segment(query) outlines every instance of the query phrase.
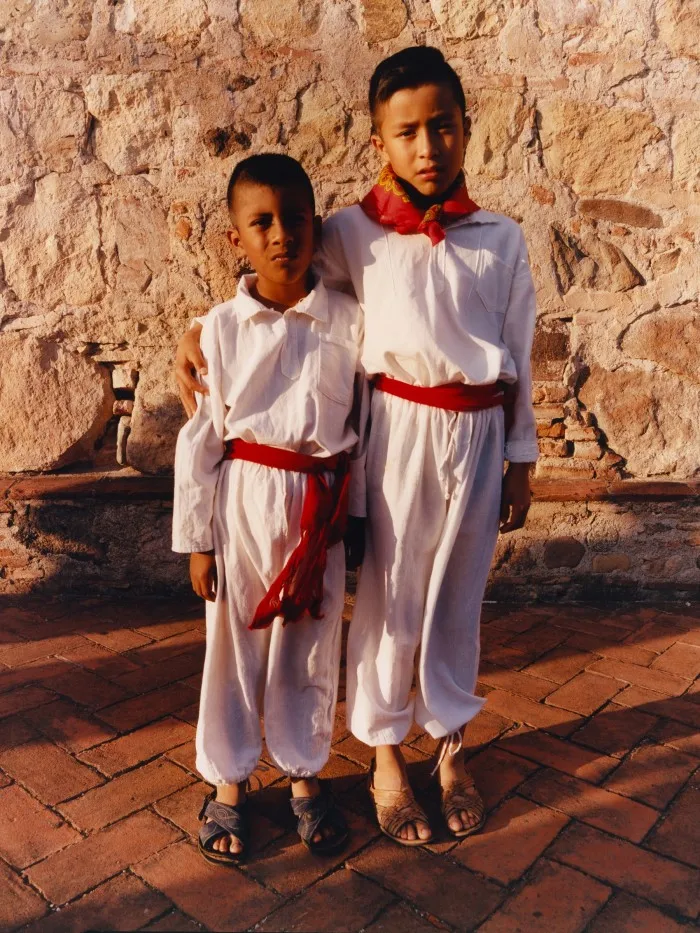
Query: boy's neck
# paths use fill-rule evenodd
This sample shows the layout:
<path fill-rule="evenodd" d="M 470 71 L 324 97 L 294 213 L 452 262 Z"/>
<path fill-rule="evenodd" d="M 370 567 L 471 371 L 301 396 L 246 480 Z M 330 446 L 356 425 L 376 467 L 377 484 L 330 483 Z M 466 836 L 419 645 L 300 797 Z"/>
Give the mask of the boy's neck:
<path fill-rule="evenodd" d="M 266 307 L 281 313 L 297 304 L 311 292 L 314 286 L 312 273 L 309 269 L 307 274 L 296 282 L 285 285 L 273 282 L 257 275 L 250 286 L 250 292 L 253 297 Z"/>
<path fill-rule="evenodd" d="M 443 192 L 439 194 L 428 196 L 424 196 L 408 182 L 398 176 L 398 180 L 403 187 L 410 200 L 415 206 L 421 210 L 426 211 L 435 204 L 442 203 L 455 192 L 462 182 L 462 173 L 460 172 L 448 188 Z"/>

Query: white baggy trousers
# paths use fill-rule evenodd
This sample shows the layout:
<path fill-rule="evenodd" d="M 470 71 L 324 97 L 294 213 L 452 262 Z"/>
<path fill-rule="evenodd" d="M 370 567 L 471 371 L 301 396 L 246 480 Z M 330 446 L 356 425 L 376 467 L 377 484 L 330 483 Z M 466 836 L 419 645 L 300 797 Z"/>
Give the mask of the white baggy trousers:
<path fill-rule="evenodd" d="M 222 462 L 214 505 L 213 532 L 219 585 L 215 602 L 206 604 L 206 648 L 196 740 L 197 770 L 211 784 L 232 784 L 245 780 L 255 769 L 263 747 L 260 717 L 264 715 L 266 744 L 275 765 L 291 777 L 311 777 L 321 770 L 329 756 L 338 684 L 344 587 L 345 558 L 342 543 L 328 550 L 321 620 L 308 617 L 283 627 L 279 618 L 266 630 L 248 630 L 257 606 L 299 542 L 301 513 L 307 482 L 306 475 L 236 460 Z"/>
<path fill-rule="evenodd" d="M 349 635 L 347 701 L 349 729 L 366 745 L 400 744 L 415 721 L 435 739 L 453 733 L 474 717 L 485 701 L 475 695 L 479 658 L 479 632 L 481 605 L 497 537 L 504 461 L 504 420 L 502 407 L 458 414 L 374 391 L 367 463 L 368 541 Z M 415 698 L 410 695 L 415 672 Z"/>

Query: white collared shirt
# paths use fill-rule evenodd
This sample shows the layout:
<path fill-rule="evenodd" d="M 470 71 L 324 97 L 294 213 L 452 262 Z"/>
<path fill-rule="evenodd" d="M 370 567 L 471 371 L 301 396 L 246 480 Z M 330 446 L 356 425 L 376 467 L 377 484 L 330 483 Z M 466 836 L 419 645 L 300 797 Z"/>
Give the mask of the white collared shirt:
<path fill-rule="evenodd" d="M 356 299 L 326 288 L 320 280 L 306 298 L 282 313 L 267 308 L 249 293 L 256 276 L 243 276 L 234 298 L 216 307 L 205 316 L 199 343 L 208 366 L 209 395 L 198 395 L 198 411 L 181 429 L 176 446 L 173 550 L 185 553 L 213 549 L 211 525 L 215 489 L 225 441 L 236 439 L 286 449 L 313 456 L 326 457 L 351 449 L 350 513 L 359 516 L 365 515 L 364 443 L 357 443 L 364 436 L 368 409 L 368 393 L 360 359 L 362 340 L 362 316 Z"/>
<path fill-rule="evenodd" d="M 536 313 L 535 296 L 523 234 L 515 220 L 482 209 L 449 225 L 445 239 L 434 247 L 426 234 L 402 235 L 373 221 L 357 205 L 341 210 L 324 222 L 322 249 L 317 259 L 317 267 L 327 286 L 354 291 L 365 314 L 363 364 L 368 377 L 382 372 L 407 383 L 428 387 L 457 382 L 480 385 L 502 380 L 519 384 L 514 422 L 506 441 L 505 458 L 515 462 L 533 462 L 538 455 L 531 385 L 530 357 Z"/>

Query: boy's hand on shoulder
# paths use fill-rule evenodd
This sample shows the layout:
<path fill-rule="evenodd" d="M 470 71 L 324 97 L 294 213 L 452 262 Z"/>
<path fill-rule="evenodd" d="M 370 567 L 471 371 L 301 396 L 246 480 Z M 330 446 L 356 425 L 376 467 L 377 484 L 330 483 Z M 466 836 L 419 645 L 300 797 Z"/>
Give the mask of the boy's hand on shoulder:
<path fill-rule="evenodd" d="M 516 530 L 524 526 L 531 503 L 531 492 L 529 475 L 531 463 L 514 463 L 510 462 L 503 479 L 500 515 L 500 533 L 506 533 Z"/>
<path fill-rule="evenodd" d="M 363 561 L 365 546 L 365 518 L 352 516 L 348 516 L 346 533 L 344 537 L 344 543 L 346 559 L 346 569 L 350 571 L 357 570 Z"/>
<path fill-rule="evenodd" d="M 190 553 L 190 578 L 195 593 L 202 598 L 214 602 L 217 588 L 217 578 L 214 551 L 203 553 Z"/>
<path fill-rule="evenodd" d="M 196 373 L 207 374 L 207 366 L 199 345 L 199 340 L 202 329 L 201 325 L 197 324 L 185 333 L 178 342 L 175 361 L 175 374 L 179 393 L 181 401 L 189 419 L 195 414 L 197 406 L 195 396 L 196 392 L 208 394 L 208 389 L 201 384 L 196 378 Z"/>

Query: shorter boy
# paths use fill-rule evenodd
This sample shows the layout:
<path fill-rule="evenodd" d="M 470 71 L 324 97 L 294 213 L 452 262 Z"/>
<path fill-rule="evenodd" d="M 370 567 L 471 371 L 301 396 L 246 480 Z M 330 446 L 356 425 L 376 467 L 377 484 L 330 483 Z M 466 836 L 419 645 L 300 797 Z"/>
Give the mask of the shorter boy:
<path fill-rule="evenodd" d="M 207 860 L 231 863 L 243 857 L 248 840 L 247 783 L 263 749 L 260 718 L 264 711 L 266 744 L 274 763 L 292 779 L 292 802 L 301 839 L 314 852 L 337 850 L 348 840 L 347 824 L 328 791 L 315 777 L 328 759 L 338 684 L 345 563 L 341 542 L 348 505 L 355 516 L 364 516 L 364 464 L 360 441 L 368 407 L 368 395 L 359 360 L 362 337 L 361 315 L 356 301 L 313 281 L 310 267 L 319 229 L 311 183 L 299 164 L 285 155 L 265 154 L 245 159 L 233 170 L 226 197 L 233 227 L 228 234 L 232 247 L 245 255 L 257 274 L 242 276 L 236 297 L 214 308 L 205 319 L 200 341 L 208 363 L 208 394 L 201 396 L 195 416 L 181 429 L 176 450 L 173 550 L 190 553 L 190 573 L 194 591 L 206 600 L 207 643 L 196 742 L 198 771 L 217 789 L 205 799 L 198 849 Z"/>

